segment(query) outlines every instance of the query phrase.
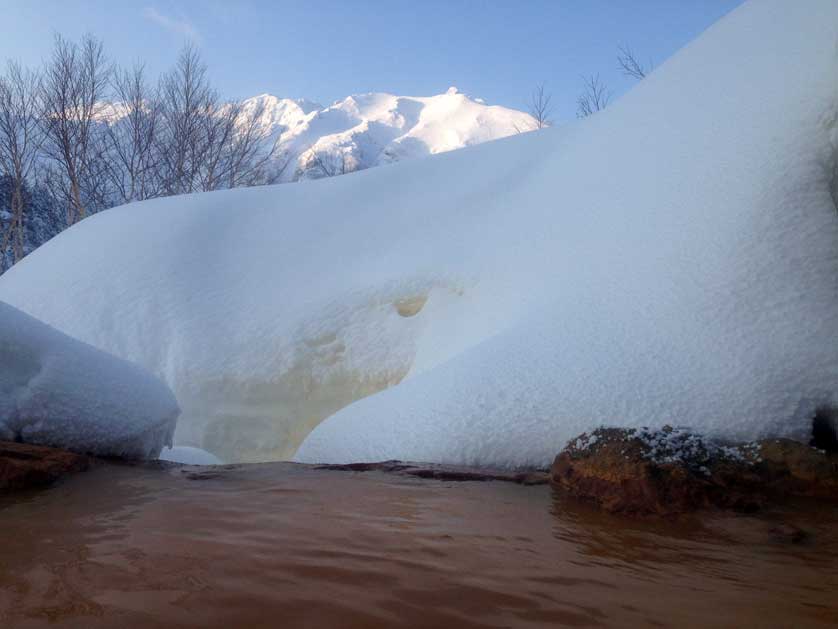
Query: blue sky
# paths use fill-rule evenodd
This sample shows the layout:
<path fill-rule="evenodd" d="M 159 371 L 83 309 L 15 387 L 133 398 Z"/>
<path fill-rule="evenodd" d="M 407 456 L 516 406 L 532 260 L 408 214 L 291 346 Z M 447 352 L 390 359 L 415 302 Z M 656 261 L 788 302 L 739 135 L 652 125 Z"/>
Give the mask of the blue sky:
<path fill-rule="evenodd" d="M 617 45 L 629 45 L 641 58 L 661 62 L 738 4 L 742 0 L 446 0 L 315 1 L 197 0 L 166 2 L 119 0 L 0 0 L 0 58 L 14 57 L 26 63 L 36 63 L 48 54 L 54 31 L 75 38 L 88 31 L 103 39 L 110 57 L 123 64 L 139 59 L 155 74 L 167 68 L 185 41 L 191 40 L 201 49 L 216 87 L 226 96 L 238 98 L 268 92 L 281 96 L 308 98 L 326 104 L 356 92 L 385 91 L 407 95 L 431 95 L 455 85 L 462 91 L 494 103 L 523 109 L 533 86 L 542 81 L 554 96 L 556 120 L 572 119 L 582 75 L 599 73 L 616 94 L 626 89 L 631 83 L 620 75 L 615 60 Z"/>

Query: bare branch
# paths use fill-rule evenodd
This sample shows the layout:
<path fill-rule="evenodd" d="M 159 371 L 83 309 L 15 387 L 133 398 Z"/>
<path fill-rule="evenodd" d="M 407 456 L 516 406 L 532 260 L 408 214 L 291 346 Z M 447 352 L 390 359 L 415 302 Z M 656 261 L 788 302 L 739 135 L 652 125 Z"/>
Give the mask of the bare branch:
<path fill-rule="evenodd" d="M 533 90 L 528 103 L 528 112 L 534 119 L 536 124 L 535 129 L 541 129 L 552 124 L 551 118 L 553 110 L 552 102 L 552 95 L 545 92 L 544 84 L 540 84 Z"/>
<path fill-rule="evenodd" d="M 326 151 L 318 151 L 310 147 L 307 163 L 315 165 L 313 170 L 319 171 L 320 177 L 331 177 L 349 173 L 358 170 L 358 164 L 342 150 L 338 149 Z"/>
<path fill-rule="evenodd" d="M 113 73 L 111 82 L 115 99 L 106 115 L 104 174 L 114 197 L 113 202 L 124 203 L 160 195 L 159 159 L 157 138 L 160 108 L 158 95 L 148 87 L 143 65 L 137 64 L 130 69 Z"/>
<path fill-rule="evenodd" d="M 10 202 L 11 218 L 2 239 L 2 248 L 0 252 L 0 263 L 4 264 L 11 246 L 11 263 L 18 262 L 24 255 L 24 237 L 27 220 L 27 200 L 24 192 L 27 180 L 33 173 L 43 138 L 39 116 L 40 110 L 40 77 L 35 73 L 24 69 L 17 63 L 9 62 L 5 76 L 0 78 L 0 174 L 5 176 L 10 185 Z"/>
<path fill-rule="evenodd" d="M 584 87 L 584 91 L 577 99 L 577 117 L 584 118 L 605 108 L 610 101 L 611 93 L 600 79 L 599 75 L 593 75 L 589 77 L 583 77 Z"/>
<path fill-rule="evenodd" d="M 41 93 L 41 119 L 45 140 L 43 144 L 44 153 L 53 163 L 53 188 L 67 205 L 67 223 L 71 224 L 83 218 L 88 211 L 88 204 L 101 205 L 104 200 L 98 188 L 89 186 L 93 179 L 90 172 L 98 169 L 93 160 L 99 152 L 95 146 L 110 70 L 103 51 L 102 42 L 86 35 L 78 45 L 56 35 L 53 53 L 44 70 Z"/>
<path fill-rule="evenodd" d="M 619 46 L 617 58 L 619 67 L 624 75 L 640 80 L 646 77 L 653 65 L 650 61 L 646 66 L 639 62 L 631 49 L 627 46 Z"/>

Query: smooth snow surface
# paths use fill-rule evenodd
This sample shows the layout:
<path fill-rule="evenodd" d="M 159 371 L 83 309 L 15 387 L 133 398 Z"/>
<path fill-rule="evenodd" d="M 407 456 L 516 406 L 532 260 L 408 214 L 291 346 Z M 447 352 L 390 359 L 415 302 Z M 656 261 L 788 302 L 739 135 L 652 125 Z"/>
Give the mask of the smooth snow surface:
<path fill-rule="evenodd" d="M 801 3 L 767 0 L 742 6 L 672 58 L 606 111 L 571 126 L 526 134 L 430 158 L 311 183 L 160 199 L 106 211 L 70 228 L 0 278 L 0 297 L 101 349 L 141 363 L 171 384 L 183 409 L 175 443 L 203 448 L 227 461 L 297 458 L 302 461 L 414 460 L 501 465 L 547 464 L 567 439 L 601 424 L 658 427 L 667 423 L 719 437 L 807 436 L 815 408 L 838 403 L 838 215 L 830 192 L 838 151 L 838 3 L 828 0 Z"/>
<path fill-rule="evenodd" d="M 0 301 L 0 439 L 54 446 L 101 455 L 147 458 L 156 458 L 164 444 L 171 443 L 179 410 L 172 392 L 161 382 L 140 368 L 71 338 L 11 306 Z"/>

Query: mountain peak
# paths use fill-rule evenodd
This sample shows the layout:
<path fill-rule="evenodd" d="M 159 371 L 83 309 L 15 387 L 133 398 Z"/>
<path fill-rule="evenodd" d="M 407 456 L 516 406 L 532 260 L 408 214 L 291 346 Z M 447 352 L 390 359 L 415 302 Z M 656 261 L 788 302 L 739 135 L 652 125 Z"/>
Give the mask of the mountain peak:
<path fill-rule="evenodd" d="M 266 105 L 263 121 L 268 126 L 284 160 L 290 160 L 283 176 L 283 181 L 313 179 L 405 159 L 443 152 L 507 136 L 535 128 L 535 121 L 525 112 L 503 107 L 488 107 L 482 100 L 469 98 L 452 85 L 444 94 L 433 96 L 400 96 L 383 92 L 354 93 L 325 108 L 309 101 L 277 99 L 269 103 L 265 95 L 261 96 Z"/>

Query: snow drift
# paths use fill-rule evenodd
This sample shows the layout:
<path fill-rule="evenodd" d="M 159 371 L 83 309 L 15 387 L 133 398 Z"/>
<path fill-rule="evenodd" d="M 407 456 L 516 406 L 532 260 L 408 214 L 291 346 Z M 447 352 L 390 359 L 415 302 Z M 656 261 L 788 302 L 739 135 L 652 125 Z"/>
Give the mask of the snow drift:
<path fill-rule="evenodd" d="M 54 446 L 101 455 L 147 458 L 156 458 L 164 444 L 171 442 L 179 410 L 172 392 L 161 382 L 138 367 L 73 339 L 0 301 L 0 439 Z"/>
<path fill-rule="evenodd" d="M 564 128 L 526 134 L 438 156 L 307 184 L 221 192 L 145 202 L 104 212 L 63 233 L 0 278 L 0 298 L 102 349 L 142 364 L 171 384 L 184 411 L 174 440 L 232 461 L 295 458 L 306 461 L 341 461 L 395 458 L 470 464 L 520 465 L 548 463 L 569 437 L 601 424 L 628 426 L 675 424 L 723 438 L 806 437 L 816 408 L 838 404 L 838 214 L 834 203 L 838 145 L 838 4 L 825 0 L 797 4 L 772 0 L 744 5 L 702 35 L 603 113 Z"/>

